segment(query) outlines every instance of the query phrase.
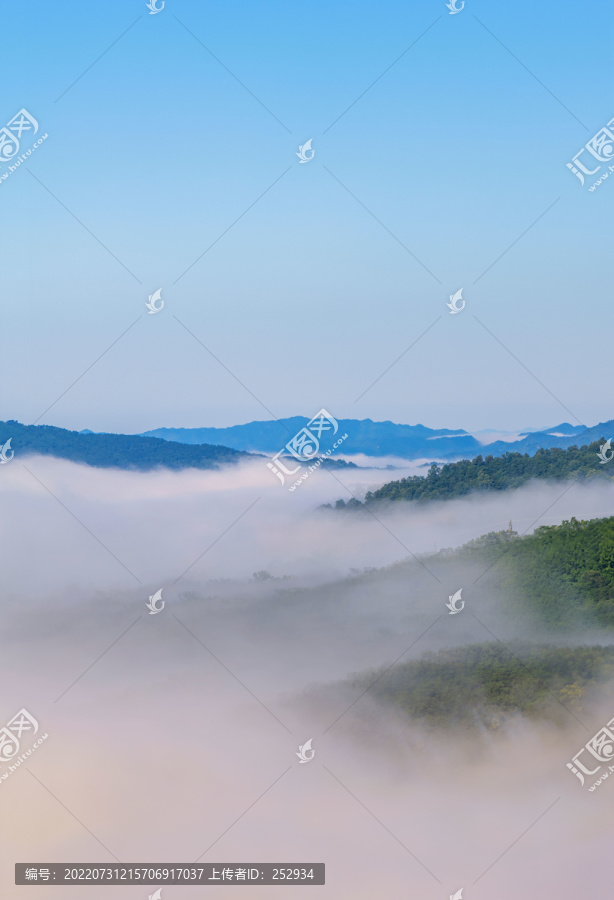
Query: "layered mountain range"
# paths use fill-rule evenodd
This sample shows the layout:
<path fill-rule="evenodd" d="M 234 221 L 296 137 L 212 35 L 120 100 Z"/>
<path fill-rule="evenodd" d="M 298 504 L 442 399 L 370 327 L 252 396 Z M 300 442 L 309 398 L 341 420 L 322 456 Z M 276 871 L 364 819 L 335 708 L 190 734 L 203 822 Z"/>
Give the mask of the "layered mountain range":
<path fill-rule="evenodd" d="M 212 468 L 246 459 L 255 454 L 274 454 L 282 450 L 291 438 L 309 423 L 309 419 L 297 416 L 285 419 L 250 423 L 223 428 L 160 428 L 138 435 L 96 433 L 86 429 L 79 432 L 48 425 L 24 425 L 14 420 L 0 422 L 0 446 L 10 439 L 9 451 L 28 454 L 39 453 L 102 467 L 112 466 L 145 470 L 160 466 L 174 469 L 191 468 Z M 384 421 L 340 419 L 338 433 L 347 435 L 343 444 L 343 456 L 362 455 L 376 458 L 389 457 L 411 460 L 448 461 L 490 456 L 499 457 L 511 451 L 532 456 L 541 448 L 566 449 L 574 445 L 585 446 L 614 434 L 614 419 L 591 427 L 575 426 L 565 423 L 540 431 L 521 434 L 517 440 L 500 440 L 487 444 L 464 430 L 432 429 L 422 425 L 407 425 Z M 346 467 L 348 463 L 333 456 L 325 462 L 330 466 Z"/>
<path fill-rule="evenodd" d="M 516 452 L 533 454 L 539 448 L 559 447 L 566 448 L 576 443 L 588 444 L 604 435 L 614 433 L 614 419 L 592 427 L 562 423 L 541 431 L 523 433 L 514 441 L 498 440 L 491 443 L 477 438 L 463 429 L 432 429 L 420 424 L 414 425 L 398 424 L 390 421 L 376 422 L 371 420 L 339 419 L 339 431 L 348 435 L 343 445 L 343 455 L 365 455 L 375 457 L 398 457 L 409 460 L 424 459 L 446 460 L 475 457 L 480 454 L 498 456 L 512 449 Z M 277 453 L 288 440 L 310 421 L 306 418 L 297 416 L 280 420 L 260 421 L 223 428 L 161 428 L 145 432 L 145 436 L 189 444 L 214 444 L 248 452 Z"/>

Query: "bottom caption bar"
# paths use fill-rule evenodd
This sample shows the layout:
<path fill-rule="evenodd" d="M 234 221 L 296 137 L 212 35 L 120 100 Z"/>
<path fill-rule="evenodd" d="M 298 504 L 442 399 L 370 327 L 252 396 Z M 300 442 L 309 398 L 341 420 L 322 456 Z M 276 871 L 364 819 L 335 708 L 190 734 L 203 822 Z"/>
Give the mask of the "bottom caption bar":
<path fill-rule="evenodd" d="M 238 864 L 204 864 L 195 866 L 190 864 L 129 864 L 109 867 L 98 864 L 47 864 L 15 863 L 15 885 L 97 885 L 101 884 L 114 885 L 130 884 L 157 885 L 206 885 L 211 884 L 266 885 L 270 886 L 291 884 L 325 885 L 325 863 L 261 864 L 248 863 Z"/>

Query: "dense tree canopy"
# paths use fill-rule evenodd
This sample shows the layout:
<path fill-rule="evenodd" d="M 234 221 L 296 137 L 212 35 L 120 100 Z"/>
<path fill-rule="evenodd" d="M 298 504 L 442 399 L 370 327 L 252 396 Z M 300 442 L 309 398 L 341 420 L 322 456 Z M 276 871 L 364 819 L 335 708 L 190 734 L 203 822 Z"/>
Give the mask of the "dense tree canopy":
<path fill-rule="evenodd" d="M 569 648 L 516 644 L 506 647 L 501 644 L 487 643 L 427 654 L 420 660 L 394 666 L 383 675 L 384 670 L 363 673 L 349 682 L 358 690 L 368 689 L 374 699 L 393 704 L 410 716 L 427 725 L 484 725 L 492 729 L 498 728 L 504 716 L 514 713 L 550 718 L 562 723 L 575 710 L 581 709 L 582 699 L 590 689 L 614 675 L 614 647 L 586 646 Z"/>
<path fill-rule="evenodd" d="M 579 522 L 575 517 L 556 526 L 542 526 L 526 537 L 508 540 L 506 531 L 470 542 L 458 551 L 461 556 L 480 558 L 487 565 L 497 560 L 497 565 L 492 570 L 493 583 L 537 612 L 547 624 L 569 626 L 584 621 L 614 627 L 614 517 Z"/>
<path fill-rule="evenodd" d="M 43 454 L 100 467 L 116 467 L 125 469 L 148 470 L 158 467 L 177 469 L 191 467 L 201 469 L 217 468 L 221 464 L 237 462 L 242 459 L 249 458 L 248 454 L 221 446 L 180 444 L 156 438 L 133 435 L 82 433 L 47 425 L 26 426 L 15 421 L 0 422 L 0 445 L 9 439 L 16 457 L 22 458 L 31 454 Z"/>
<path fill-rule="evenodd" d="M 418 500 L 447 499 L 464 495 L 472 491 L 498 491 L 516 488 L 534 478 L 558 480 L 569 479 L 613 478 L 614 474 L 614 461 L 610 466 L 601 464 L 597 455 L 603 440 L 580 448 L 573 446 L 565 450 L 558 448 L 539 449 L 533 456 L 510 451 L 499 457 L 487 456 L 440 465 L 432 464 L 426 476 L 413 476 L 397 481 L 393 481 L 366 495 L 365 502 L 370 503 L 383 500 Z"/>
<path fill-rule="evenodd" d="M 572 711 L 581 709 L 583 698 L 597 686 L 614 679 L 614 647 L 611 643 L 614 623 L 614 516 L 587 521 L 572 519 L 557 526 L 541 526 L 525 538 L 510 530 L 486 534 L 455 550 L 444 550 L 428 558 L 429 567 L 457 568 L 459 563 L 473 562 L 486 573 L 480 589 L 483 598 L 500 597 L 512 622 L 538 621 L 555 629 L 556 645 L 532 645 L 528 643 L 484 643 L 426 654 L 422 659 L 363 674 L 351 680 L 352 687 L 362 691 L 369 687 L 372 698 L 398 706 L 409 716 L 429 726 L 484 726 L 495 729 L 511 714 L 543 717 L 562 722 Z M 559 646 L 565 634 L 573 635 L 587 626 L 603 627 L 603 646 Z"/>

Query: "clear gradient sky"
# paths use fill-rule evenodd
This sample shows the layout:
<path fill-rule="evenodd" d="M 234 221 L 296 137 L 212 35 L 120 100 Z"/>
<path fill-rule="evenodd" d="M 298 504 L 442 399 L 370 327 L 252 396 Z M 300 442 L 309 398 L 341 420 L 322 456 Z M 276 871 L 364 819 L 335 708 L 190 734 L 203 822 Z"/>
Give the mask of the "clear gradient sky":
<path fill-rule="evenodd" d="M 0 127 L 24 106 L 38 121 L 45 141 L 0 187 L 4 231 L 0 247 L 1 418 L 97 430 L 135 432 L 161 426 L 224 426 L 256 419 L 313 414 L 323 406 L 340 418 L 369 418 L 463 429 L 537 427 L 564 421 L 590 423 L 614 417 L 610 374 L 614 292 L 611 257 L 614 175 L 591 194 L 565 165 L 614 114 L 611 67 L 614 11 L 604 0 L 583 3 L 466 0 L 464 11 L 451 16 L 443 0 L 307 3 L 166 0 L 164 11 L 151 16 L 144 0 L 54 3 L 25 1 L 4 9 Z M 159 287 L 166 305 L 160 314 L 148 315 L 144 301 Z M 461 287 L 466 308 L 452 316 L 444 303 Z M 312 137 L 315 157 L 301 165 L 295 151 Z"/>

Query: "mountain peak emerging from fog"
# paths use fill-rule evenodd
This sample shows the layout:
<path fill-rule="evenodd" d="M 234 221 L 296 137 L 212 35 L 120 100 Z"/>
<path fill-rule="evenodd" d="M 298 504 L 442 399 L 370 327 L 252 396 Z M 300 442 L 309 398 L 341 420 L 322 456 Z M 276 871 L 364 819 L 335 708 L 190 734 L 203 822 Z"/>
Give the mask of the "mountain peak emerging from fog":
<path fill-rule="evenodd" d="M 409 459 L 441 457 L 446 458 L 475 455 L 480 452 L 481 443 L 463 429 L 431 429 L 421 424 L 413 425 L 398 424 L 390 421 L 376 422 L 370 419 L 338 419 L 341 433 L 347 433 L 348 437 L 344 443 L 344 455 L 363 454 L 374 457 L 397 456 Z M 302 428 L 310 422 L 307 417 L 296 416 L 278 420 L 258 421 L 222 428 L 161 428 L 145 432 L 145 436 L 186 443 L 199 443 L 218 444 L 249 452 L 276 453 Z"/>
<path fill-rule="evenodd" d="M 565 422 L 542 430 L 508 434 L 493 430 L 501 439 L 486 444 L 483 438 L 489 431 L 470 433 L 463 429 L 433 429 L 421 424 L 412 425 L 400 424 L 389 421 L 376 422 L 368 419 L 338 419 L 340 429 L 348 435 L 343 447 L 343 456 L 362 454 L 373 457 L 397 457 L 409 460 L 428 459 L 450 460 L 487 455 L 499 456 L 511 450 L 531 454 L 540 448 L 560 447 L 565 448 L 574 444 L 582 436 L 580 443 L 586 444 L 614 432 L 614 419 L 590 428 Z M 222 428 L 160 428 L 145 432 L 145 436 L 183 443 L 221 445 L 248 452 L 275 453 L 282 449 L 289 439 L 308 423 L 307 417 L 297 416 L 279 420 L 259 421 Z M 481 442 L 476 435 L 482 435 Z"/>
<path fill-rule="evenodd" d="M 189 468 L 215 468 L 222 464 L 236 462 L 250 454 L 275 454 L 310 421 L 305 417 L 296 416 L 281 420 L 259 421 L 223 428 L 161 428 L 139 435 L 96 433 L 87 428 L 77 432 L 48 425 L 26 426 L 14 421 L 0 423 L 0 439 L 12 438 L 14 451 L 45 454 L 102 467 L 112 466 L 145 470 L 159 466 L 174 469 Z M 339 428 L 346 436 L 342 453 L 327 462 L 332 466 L 346 466 L 343 457 L 363 455 L 367 457 L 448 462 L 487 456 L 499 457 L 511 452 L 533 455 L 540 449 L 558 448 L 565 449 L 575 445 L 583 446 L 614 436 L 614 419 L 589 428 L 562 423 L 546 430 L 518 435 L 494 432 L 501 439 L 485 444 L 486 432 L 469 433 L 462 429 L 432 429 L 421 424 L 413 425 L 350 419 L 339 419 Z"/>
<path fill-rule="evenodd" d="M 571 436 L 579 434 L 587 430 L 587 426 L 583 425 L 574 426 L 566 422 L 555 426 L 536 429 L 527 429 L 519 433 L 522 436 L 526 436 L 532 434 L 548 434 L 556 436 Z"/>

